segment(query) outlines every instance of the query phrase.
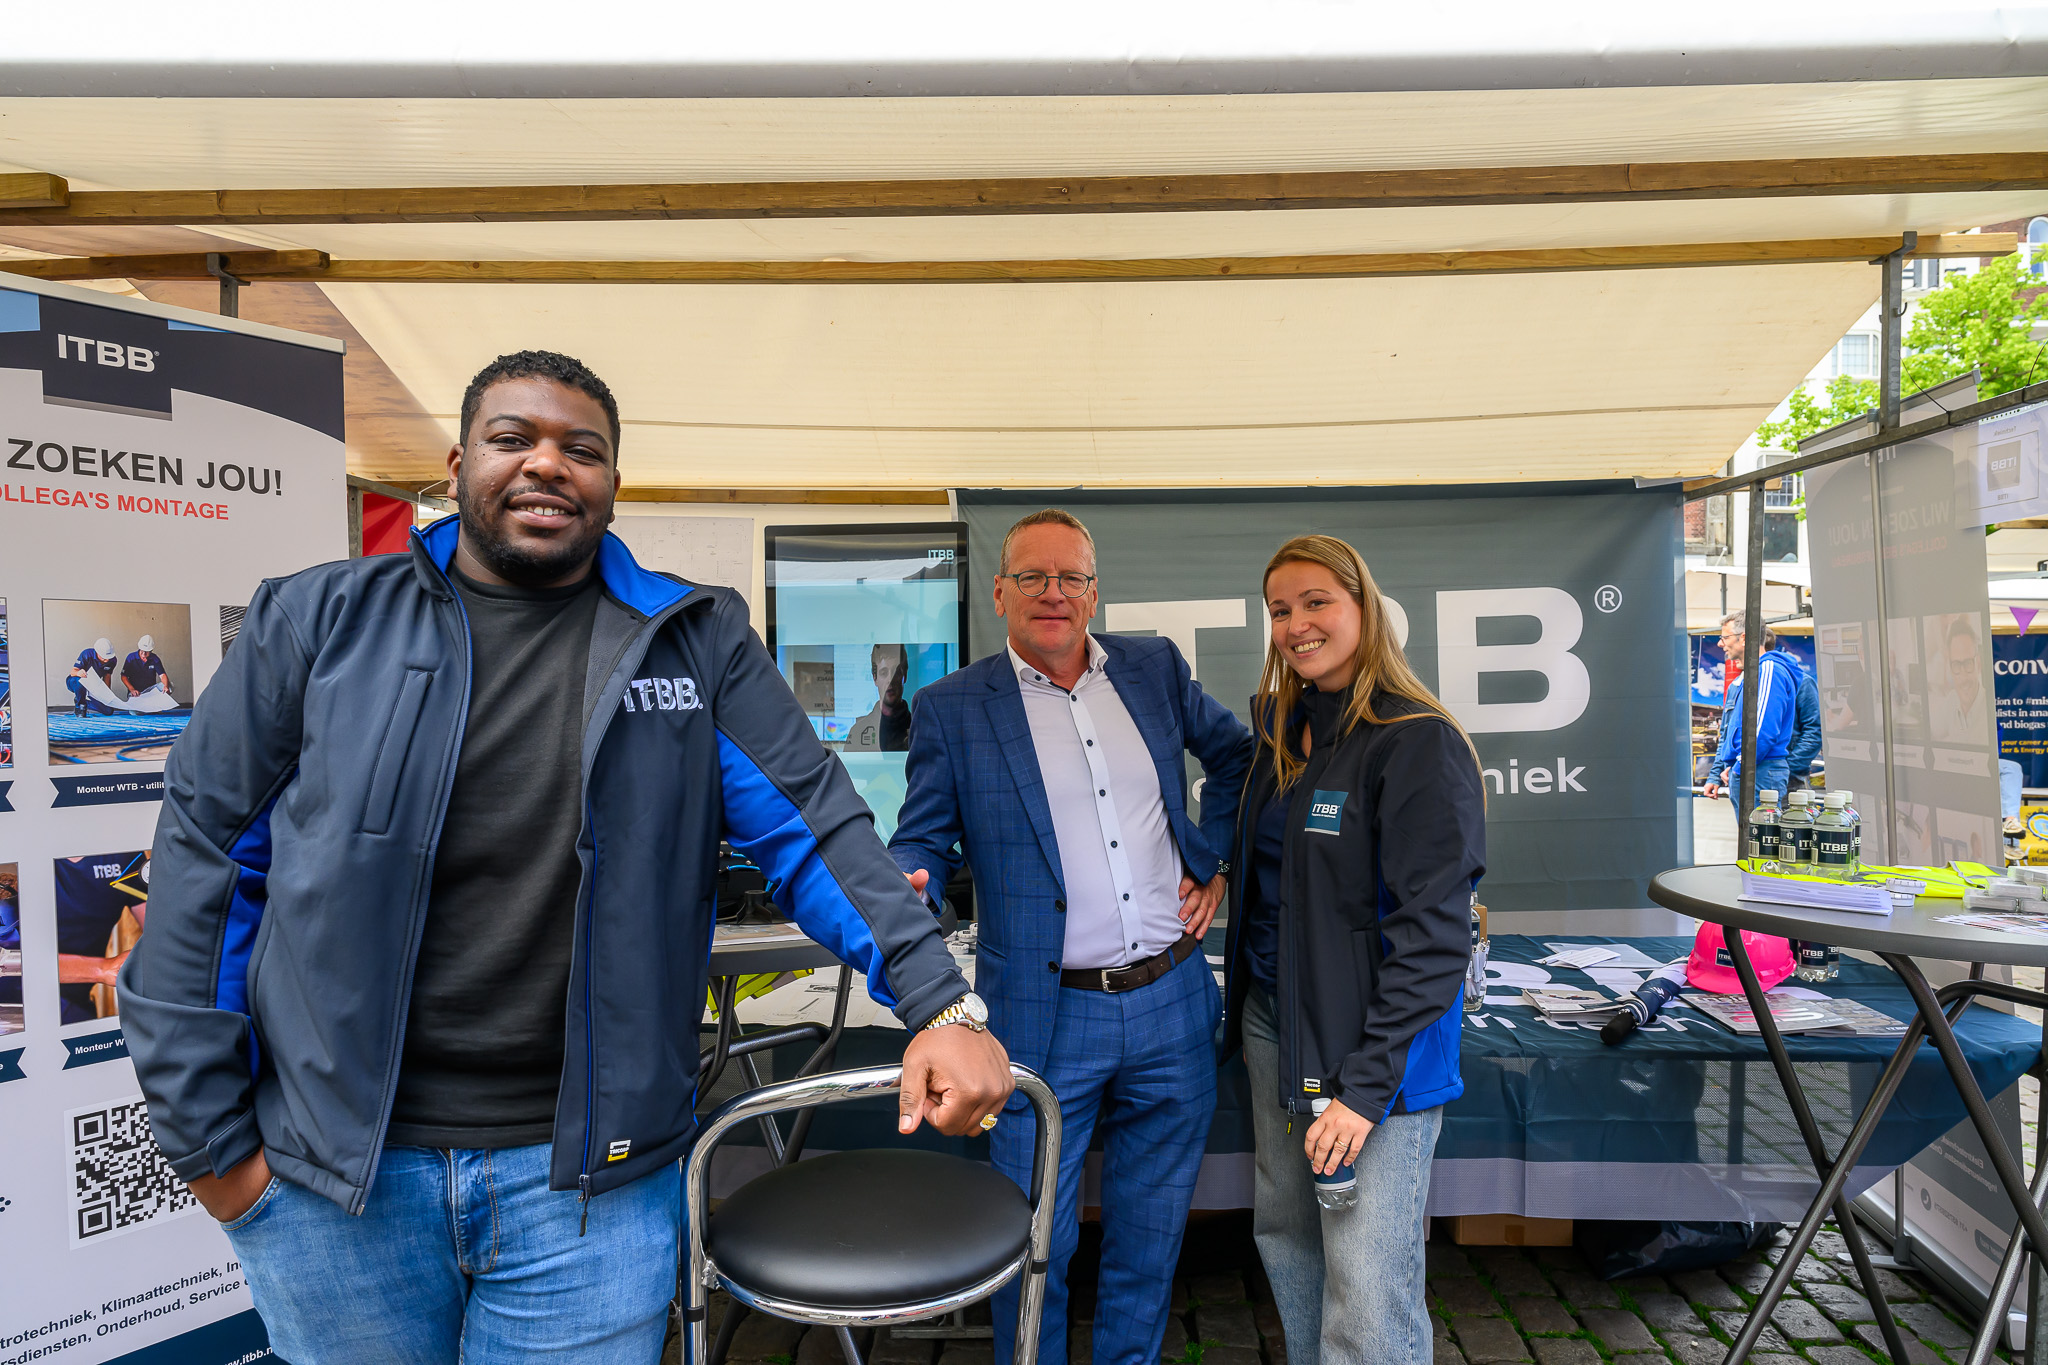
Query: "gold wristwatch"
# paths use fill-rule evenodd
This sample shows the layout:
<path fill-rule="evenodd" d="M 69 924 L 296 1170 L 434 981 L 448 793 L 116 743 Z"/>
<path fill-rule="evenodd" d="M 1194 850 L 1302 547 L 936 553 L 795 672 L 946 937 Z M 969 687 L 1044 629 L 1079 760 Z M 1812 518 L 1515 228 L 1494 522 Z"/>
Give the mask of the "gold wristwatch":
<path fill-rule="evenodd" d="M 985 1002 L 976 994 L 971 991 L 962 995 L 935 1016 L 923 1027 L 927 1030 L 954 1024 L 961 1024 L 977 1032 L 986 1032 L 988 1012 Z"/>

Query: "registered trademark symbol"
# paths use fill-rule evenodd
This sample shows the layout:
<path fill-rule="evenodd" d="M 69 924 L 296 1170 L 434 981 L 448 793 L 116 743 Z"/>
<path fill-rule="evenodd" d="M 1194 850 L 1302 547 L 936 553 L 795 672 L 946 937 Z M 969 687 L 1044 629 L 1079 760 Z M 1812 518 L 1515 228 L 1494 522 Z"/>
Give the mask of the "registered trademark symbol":
<path fill-rule="evenodd" d="M 1604 585 L 1597 589 L 1594 598 L 1594 603 L 1599 611 L 1610 614 L 1616 611 L 1622 605 L 1623 597 L 1619 588 L 1611 584 Z"/>

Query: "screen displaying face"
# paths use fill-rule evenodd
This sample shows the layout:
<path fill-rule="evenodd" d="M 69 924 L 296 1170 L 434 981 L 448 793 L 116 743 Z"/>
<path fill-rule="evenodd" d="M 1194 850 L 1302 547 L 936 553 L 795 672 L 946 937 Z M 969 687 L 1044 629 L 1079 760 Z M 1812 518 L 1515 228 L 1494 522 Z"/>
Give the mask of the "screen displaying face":
<path fill-rule="evenodd" d="M 884 839 L 893 831 L 904 792 L 904 763 L 909 744 L 912 704 L 918 690 L 960 666 L 965 609 L 960 572 L 965 560 L 964 525 L 954 523 L 872 527 L 768 527 L 765 532 L 769 643 L 783 676 L 823 742 L 838 754 L 875 815 Z"/>

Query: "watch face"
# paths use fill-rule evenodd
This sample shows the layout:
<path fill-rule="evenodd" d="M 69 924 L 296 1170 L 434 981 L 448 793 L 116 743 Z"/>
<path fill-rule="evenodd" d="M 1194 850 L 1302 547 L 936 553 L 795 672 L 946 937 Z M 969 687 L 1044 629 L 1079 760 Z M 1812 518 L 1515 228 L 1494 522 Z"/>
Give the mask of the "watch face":
<path fill-rule="evenodd" d="M 967 1018 L 976 1023 L 985 1023 L 988 1017 L 988 1011 L 985 1003 L 976 993 L 970 992 L 960 998 L 959 1002 Z"/>

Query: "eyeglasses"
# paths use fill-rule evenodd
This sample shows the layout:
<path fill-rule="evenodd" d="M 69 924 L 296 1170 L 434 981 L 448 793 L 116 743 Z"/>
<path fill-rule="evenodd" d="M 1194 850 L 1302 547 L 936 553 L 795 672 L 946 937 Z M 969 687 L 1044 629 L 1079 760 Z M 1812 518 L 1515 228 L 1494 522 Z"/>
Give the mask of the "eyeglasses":
<path fill-rule="evenodd" d="M 1043 594 L 1055 576 L 1038 571 L 1027 571 L 1022 573 L 997 575 L 997 577 L 1011 579 L 1025 596 L 1035 598 Z M 1095 574 L 1063 573 L 1056 576 L 1062 594 L 1069 598 L 1083 597 L 1096 578 Z"/>

